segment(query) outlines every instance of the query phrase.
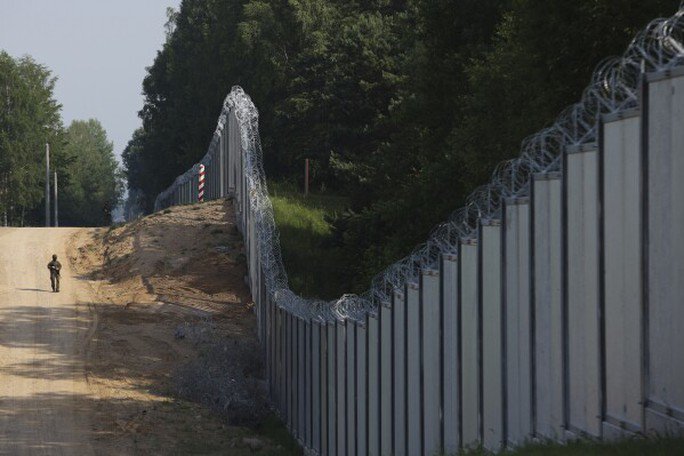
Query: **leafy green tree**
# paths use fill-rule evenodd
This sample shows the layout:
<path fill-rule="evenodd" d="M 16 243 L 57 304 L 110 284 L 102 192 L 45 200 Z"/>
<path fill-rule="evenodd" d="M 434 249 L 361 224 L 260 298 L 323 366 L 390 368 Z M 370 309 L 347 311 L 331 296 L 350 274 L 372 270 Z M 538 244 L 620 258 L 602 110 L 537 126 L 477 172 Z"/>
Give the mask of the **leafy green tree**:
<path fill-rule="evenodd" d="M 314 158 L 321 184 L 340 189 L 355 178 L 342 168 L 334 170 L 329 164 L 333 152 L 344 162 L 355 162 L 375 154 L 391 127 L 387 122 L 390 106 L 401 80 L 399 72 L 402 55 L 401 37 L 407 9 L 403 2 L 355 2 L 308 0 L 285 2 L 278 0 L 216 0 L 210 1 L 184 0 L 177 14 L 170 15 L 169 35 L 143 83 L 145 102 L 141 114 L 144 129 L 137 139 L 139 152 L 136 160 L 127 165 L 129 185 L 145 194 L 145 205 L 149 211 L 156 195 L 204 154 L 224 97 L 232 85 L 241 84 L 252 97 L 260 110 L 261 131 L 269 177 L 294 179 L 300 177 L 304 158 Z"/>
<path fill-rule="evenodd" d="M 301 182 L 304 158 L 313 159 L 314 186 L 350 196 L 350 209 L 334 221 L 333 243 L 345 251 L 354 270 L 356 291 L 367 287 L 369 277 L 408 252 L 427 237 L 431 228 L 459 206 L 475 187 L 486 182 L 498 161 L 517 156 L 522 139 L 552 122 L 561 110 L 578 100 L 595 67 L 604 57 L 621 53 L 634 34 L 654 17 L 673 14 L 679 0 L 579 0 L 573 2 L 550 0 L 183 0 L 179 10 L 169 15 L 167 39 L 143 82 L 142 130 L 134 135 L 124 156 L 131 194 L 149 211 L 156 195 L 205 154 L 224 97 L 232 85 L 242 85 L 260 110 L 260 128 L 268 178 Z"/>
<path fill-rule="evenodd" d="M 29 56 L 16 59 L 4 52 L 0 51 L 0 210 L 3 224 L 19 226 L 44 223 L 44 212 L 41 207 L 44 202 L 45 168 L 45 144 L 50 142 L 52 163 L 57 169 L 68 165 L 68 156 L 63 149 L 63 136 L 60 112 L 61 107 L 54 98 L 53 92 L 56 80 L 45 66 L 38 64 Z"/>
<path fill-rule="evenodd" d="M 633 36 L 653 18 L 672 14 L 680 2 L 673 0 L 643 2 L 636 0 L 585 0 L 573 2 L 538 0 L 513 0 L 509 2 L 448 1 L 419 2 L 419 37 L 412 62 L 418 65 L 409 77 L 410 85 L 403 96 L 403 110 L 398 108 L 396 121 L 407 128 L 389 142 L 388 153 L 380 162 L 391 169 L 381 192 L 372 204 L 337 221 L 338 240 L 346 247 L 351 258 L 363 258 L 358 264 L 356 289 L 363 289 L 372 275 L 408 252 L 427 237 L 431 228 L 463 204 L 465 198 L 476 186 L 486 183 L 498 161 L 519 156 L 521 140 L 552 122 L 562 109 L 579 100 L 596 65 L 607 56 L 621 54 Z M 393 162 L 389 157 L 401 157 Z"/>
<path fill-rule="evenodd" d="M 86 121 L 73 121 L 66 131 L 66 151 L 74 159 L 68 168 L 70 177 L 68 184 L 62 188 L 60 203 L 60 224 L 68 226 L 103 226 L 111 224 L 111 212 L 119 204 L 123 188 L 122 176 L 113 152 L 113 143 L 107 139 L 106 132 L 98 120 L 91 119 Z"/>

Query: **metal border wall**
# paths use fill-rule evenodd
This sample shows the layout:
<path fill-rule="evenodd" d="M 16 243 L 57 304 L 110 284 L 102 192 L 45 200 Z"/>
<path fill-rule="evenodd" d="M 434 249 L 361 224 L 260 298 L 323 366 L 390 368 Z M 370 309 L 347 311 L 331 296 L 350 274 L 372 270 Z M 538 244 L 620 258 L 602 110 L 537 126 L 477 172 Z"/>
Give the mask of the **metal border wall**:
<path fill-rule="evenodd" d="M 232 197 L 239 231 L 243 234 L 248 273 L 273 405 L 308 454 L 345 455 L 426 455 L 480 446 L 495 451 L 534 439 L 562 440 L 583 436 L 617 438 L 640 432 L 684 431 L 684 359 L 675 348 L 684 345 L 684 207 L 678 202 L 684 192 L 684 75 L 684 9 L 669 19 L 656 19 L 637 35 L 622 56 L 601 62 L 580 101 L 562 112 L 551 126 L 524 140 L 519 158 L 498 165 L 489 183 L 475 190 L 460 209 L 435 229 L 425 243 L 375 277 L 367 293 L 326 302 L 301 298 L 289 289 L 262 163 L 257 109 L 241 88 L 235 87 L 228 96 L 207 154 L 200 162 L 206 169 L 205 200 Z M 199 163 L 182 175 L 155 201 L 155 210 L 196 201 Z"/>

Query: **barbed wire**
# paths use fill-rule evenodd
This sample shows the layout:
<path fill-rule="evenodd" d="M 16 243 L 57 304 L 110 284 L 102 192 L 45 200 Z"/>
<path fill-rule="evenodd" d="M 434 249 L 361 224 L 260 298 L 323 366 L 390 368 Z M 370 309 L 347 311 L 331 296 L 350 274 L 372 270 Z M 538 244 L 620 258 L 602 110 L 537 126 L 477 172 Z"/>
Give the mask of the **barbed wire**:
<path fill-rule="evenodd" d="M 435 227 L 426 242 L 416 247 L 410 254 L 391 265 L 373 278 L 369 290 L 361 295 L 346 294 L 336 300 L 330 301 L 303 298 L 290 289 L 281 253 L 279 236 L 267 187 L 258 124 L 258 112 L 249 96 L 239 87 L 235 86 L 227 97 L 208 151 L 200 163 L 209 166 L 219 152 L 220 139 L 231 114 L 235 115 L 239 128 L 248 207 L 235 207 L 240 214 L 246 211 L 254 218 L 260 264 L 249 267 L 262 269 L 268 295 L 278 306 L 299 318 L 324 324 L 347 320 L 363 324 L 367 315 L 377 315 L 379 305 L 390 305 L 394 292 L 402 293 L 406 284 L 417 281 L 422 270 L 436 268 L 441 254 L 456 254 L 459 242 L 476 240 L 480 220 L 499 220 L 505 199 L 528 197 L 532 175 L 561 171 L 563 150 L 567 147 L 596 142 L 600 116 L 638 107 L 640 86 L 644 73 L 671 69 L 684 64 L 684 6 L 680 5 L 679 11 L 670 18 L 654 20 L 635 36 L 622 56 L 605 59 L 596 68 L 579 102 L 563 110 L 552 125 L 526 138 L 522 143 L 519 157 L 499 164 L 494 171 L 489 183 L 474 190 L 468 197 L 464 206 L 453 212 L 448 220 Z M 155 212 L 172 204 L 175 189 L 197 178 L 198 164 L 176 179 L 172 185 L 158 196 L 155 202 Z"/>

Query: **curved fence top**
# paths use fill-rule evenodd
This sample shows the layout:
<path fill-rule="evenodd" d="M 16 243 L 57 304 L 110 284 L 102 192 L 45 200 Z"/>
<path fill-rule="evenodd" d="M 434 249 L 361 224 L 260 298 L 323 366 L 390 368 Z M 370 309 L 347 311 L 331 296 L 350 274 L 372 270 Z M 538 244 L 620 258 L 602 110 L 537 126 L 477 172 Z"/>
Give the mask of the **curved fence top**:
<path fill-rule="evenodd" d="M 422 270 L 435 268 L 441 254 L 456 254 L 458 243 L 476 238 L 479 220 L 501 219 L 502 204 L 507 198 L 528 197 L 532 175 L 560 171 L 564 147 L 596 142 L 599 122 L 602 115 L 638 107 L 640 88 L 644 73 L 667 70 L 684 64 L 684 10 L 682 6 L 671 18 L 653 20 L 633 39 L 622 56 L 609 58 L 598 65 L 579 102 L 563 110 L 552 125 L 526 138 L 522 143 L 519 157 L 498 164 L 489 183 L 477 188 L 466 200 L 465 206 L 454 211 L 448 219 L 433 230 L 427 241 L 374 277 L 369 290 L 361 295 L 345 295 L 330 302 L 300 297 L 289 288 L 286 272 L 282 261 L 278 231 L 274 220 L 272 204 L 268 194 L 258 127 L 258 112 L 250 98 L 240 87 L 235 86 L 226 98 L 208 152 L 199 163 L 210 165 L 229 115 L 233 113 L 238 121 L 242 148 L 244 172 L 249 200 L 249 209 L 254 218 L 260 265 L 263 271 L 267 292 L 277 305 L 300 318 L 325 323 L 348 320 L 363 324 L 367 315 L 375 315 L 379 305 L 389 305 L 393 294 L 407 283 L 416 281 Z M 155 202 L 155 212 L 178 187 L 194 179 L 198 172 L 198 164 L 176 179 L 172 185 L 158 196 Z"/>

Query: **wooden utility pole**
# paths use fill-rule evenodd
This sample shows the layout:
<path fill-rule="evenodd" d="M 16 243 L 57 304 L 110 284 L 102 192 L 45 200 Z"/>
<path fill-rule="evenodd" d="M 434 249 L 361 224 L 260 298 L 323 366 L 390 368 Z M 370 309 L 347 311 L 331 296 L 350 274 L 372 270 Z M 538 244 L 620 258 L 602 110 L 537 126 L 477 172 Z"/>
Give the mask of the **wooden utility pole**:
<path fill-rule="evenodd" d="M 58 216 L 58 180 L 57 173 L 55 170 L 54 175 L 54 192 L 53 196 L 54 216 L 54 225 L 55 227 L 59 227 Z"/>
<path fill-rule="evenodd" d="M 45 153 L 46 161 L 46 171 L 45 194 L 45 226 L 48 227 L 50 226 L 50 156 L 49 143 L 46 143 L 46 155 Z"/>

